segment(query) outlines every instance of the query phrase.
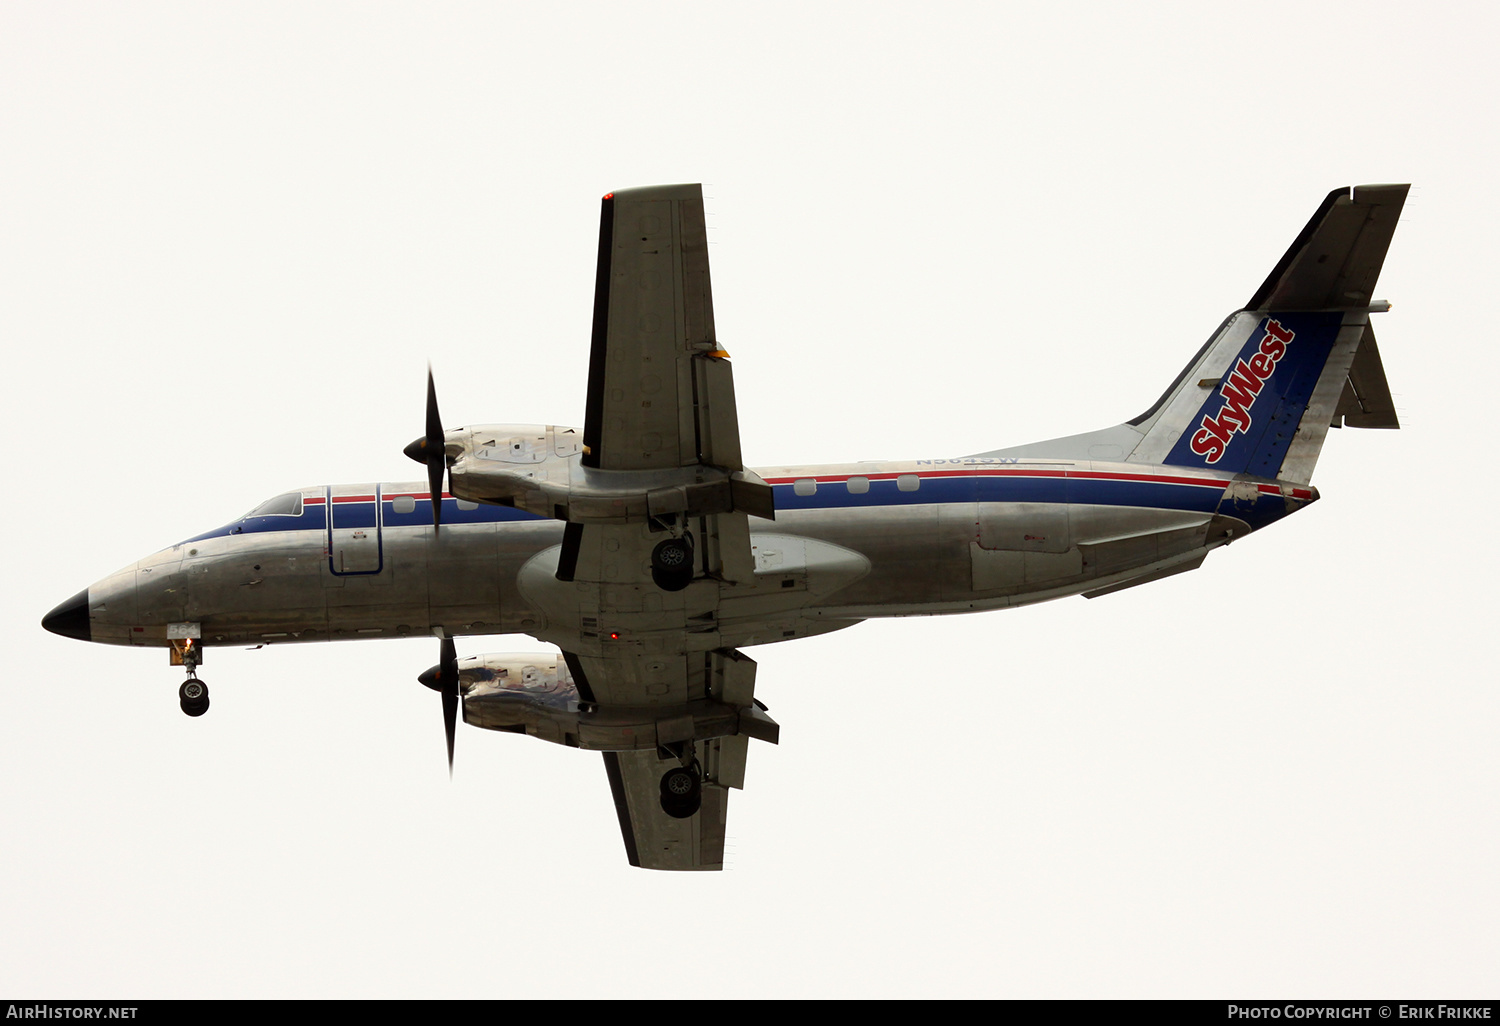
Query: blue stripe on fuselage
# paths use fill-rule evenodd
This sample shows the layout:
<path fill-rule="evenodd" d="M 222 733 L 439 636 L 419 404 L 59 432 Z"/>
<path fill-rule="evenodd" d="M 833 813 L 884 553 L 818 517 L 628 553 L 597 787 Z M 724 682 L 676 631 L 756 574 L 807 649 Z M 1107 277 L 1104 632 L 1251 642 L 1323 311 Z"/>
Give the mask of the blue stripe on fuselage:
<path fill-rule="evenodd" d="M 472 509 L 460 509 L 455 499 L 446 498 L 442 500 L 441 515 L 442 524 L 488 523 L 543 519 L 533 514 L 508 507 L 481 504 Z M 411 513 L 399 513 L 394 511 L 391 501 L 387 498 L 383 512 L 383 524 L 385 528 L 432 525 L 431 502 L 427 499 L 417 499 L 415 507 Z"/>
<path fill-rule="evenodd" d="M 777 510 L 852 509 L 871 507 L 982 502 L 1068 503 L 1159 508 L 1214 512 L 1224 496 L 1221 486 L 1200 486 L 1145 479 L 1113 479 L 1059 474 L 1052 476 L 920 476 L 917 490 L 901 491 L 895 479 L 870 480 L 868 493 L 850 493 L 845 480 L 820 481 L 814 495 L 798 496 L 790 482 L 772 485 Z M 326 531 L 327 504 L 307 503 L 299 516 L 274 515 L 247 518 L 187 539 L 185 543 L 232 535 L 288 531 Z M 456 499 L 442 499 L 442 523 L 455 525 L 540 520 L 538 515 L 510 508 L 485 504 L 461 510 Z M 411 513 L 396 513 L 389 498 L 383 498 L 382 528 L 431 526 L 430 499 L 418 498 Z M 339 527 L 374 526 L 374 500 L 340 504 Z"/>
<path fill-rule="evenodd" d="M 867 494 L 850 493 L 844 481 L 819 482 L 814 495 L 797 496 L 791 483 L 773 485 L 777 510 L 798 510 L 927 504 L 985 502 L 1093 504 L 1178 509 L 1205 512 L 1215 511 L 1223 495 L 1223 488 L 1150 481 L 1061 476 L 1033 477 L 1017 476 L 921 477 L 917 490 L 901 492 L 895 480 L 870 480 Z"/>
<path fill-rule="evenodd" d="M 325 531 L 327 527 L 327 504 L 306 503 L 298 516 L 282 515 L 253 517 L 238 521 L 188 539 L 183 544 L 239 534 L 294 531 Z M 475 509 L 460 509 L 456 499 L 446 498 L 442 502 L 441 516 L 443 524 L 484 523 L 543 519 L 533 514 L 506 507 L 481 504 Z M 391 498 L 383 499 L 382 528 L 432 526 L 431 499 L 416 499 L 413 512 L 400 514 L 394 510 Z M 374 525 L 374 500 L 339 503 L 338 527 L 349 528 Z"/>

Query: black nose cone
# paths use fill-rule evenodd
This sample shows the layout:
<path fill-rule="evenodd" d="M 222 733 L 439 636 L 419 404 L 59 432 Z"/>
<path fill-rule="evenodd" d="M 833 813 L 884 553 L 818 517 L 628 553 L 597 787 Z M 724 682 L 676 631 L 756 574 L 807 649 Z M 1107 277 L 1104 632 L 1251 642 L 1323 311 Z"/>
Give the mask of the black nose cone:
<path fill-rule="evenodd" d="M 73 597 L 60 604 L 43 618 L 42 626 L 49 631 L 64 636 L 86 641 L 91 640 L 91 634 L 88 604 L 88 591 L 86 589 Z"/>

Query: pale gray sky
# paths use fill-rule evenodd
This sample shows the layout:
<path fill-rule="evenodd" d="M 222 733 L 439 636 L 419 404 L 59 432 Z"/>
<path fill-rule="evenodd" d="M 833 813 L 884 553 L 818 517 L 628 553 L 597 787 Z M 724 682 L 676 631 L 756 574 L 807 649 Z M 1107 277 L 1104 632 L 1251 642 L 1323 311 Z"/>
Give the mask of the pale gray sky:
<path fill-rule="evenodd" d="M 13 489 L 3 525 L 12 546 L 1 620 L 11 671 L 0 705 L 0 992 L 74 997 L 1027 996 L 1494 996 L 1500 983 L 1500 697 L 1493 667 L 1494 477 L 1483 464 L 1497 360 L 1489 320 L 1497 269 L 1495 16 L 1487 5 L 1335 4 L 693 4 L 47 3 L 0 7 L 0 312 Z M 1145 409 L 1224 315 L 1247 299 L 1330 188 L 1367 182 L 1415 183 L 1378 291 L 1395 305 L 1377 328 L 1403 431 L 1336 433 L 1314 476 L 1323 501 L 1183 576 L 1107 598 L 968 617 L 870 622 L 835 636 L 753 650 L 783 744 L 754 747 L 746 791 L 731 796 L 731 866 L 724 874 L 664 875 L 628 868 L 599 756 L 460 727 L 456 778 L 447 780 L 438 699 L 413 679 L 436 659 L 436 642 L 397 641 L 210 652 L 213 710 L 197 722 L 180 715 L 165 654 L 82 645 L 41 631 L 43 613 L 104 574 L 297 485 L 413 478 L 400 448 L 421 431 L 425 362 L 433 361 L 448 421 L 581 423 L 600 194 L 616 187 L 705 181 L 717 323 L 735 362 L 744 451 L 752 464 L 957 455 L 1111 424 Z M 522 638 L 462 642 L 462 654 L 529 647 Z"/>

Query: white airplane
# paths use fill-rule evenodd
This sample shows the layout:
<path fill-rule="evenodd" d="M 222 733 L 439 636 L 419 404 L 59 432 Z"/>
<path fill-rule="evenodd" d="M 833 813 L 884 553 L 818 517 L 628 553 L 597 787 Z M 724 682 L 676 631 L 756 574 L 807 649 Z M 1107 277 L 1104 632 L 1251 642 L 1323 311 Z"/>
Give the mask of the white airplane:
<path fill-rule="evenodd" d="M 743 466 L 729 356 L 716 341 L 701 190 L 694 184 L 616 191 L 603 199 L 585 427 L 486 425 L 444 430 L 429 371 L 426 432 L 405 453 L 427 467 L 427 483 L 314 486 L 272 497 L 236 521 L 141 559 L 57 606 L 41 623 L 54 633 L 89 641 L 163 649 L 188 672 L 179 703 L 193 717 L 208 709 L 208 689 L 195 673 L 207 647 L 427 635 L 440 637 L 440 662 L 418 678 L 441 693 L 451 773 L 457 709 L 468 724 L 602 752 L 631 865 L 673 870 L 722 868 L 728 788 L 742 788 L 750 739 L 777 742 L 779 729 L 755 695 L 756 665 L 741 648 L 835 631 L 870 617 L 991 610 L 1079 594 L 1092 598 L 1196 568 L 1212 550 L 1316 501 L 1310 478 L 1329 426 L 1398 427 L 1368 315 L 1389 308 L 1371 296 L 1409 187 L 1372 185 L 1332 192 L 1244 308 L 1229 315 L 1146 413 L 1102 430 L 959 458 L 750 470 Z M 525 632 L 561 652 L 456 657 L 456 636 Z"/>

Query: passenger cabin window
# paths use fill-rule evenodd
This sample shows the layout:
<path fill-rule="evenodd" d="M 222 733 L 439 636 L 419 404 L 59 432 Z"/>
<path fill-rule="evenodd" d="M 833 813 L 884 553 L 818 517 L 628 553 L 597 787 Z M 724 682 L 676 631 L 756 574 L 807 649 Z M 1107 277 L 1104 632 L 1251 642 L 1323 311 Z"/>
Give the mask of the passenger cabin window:
<path fill-rule="evenodd" d="M 395 514 L 410 514 L 414 512 L 416 507 L 416 501 L 415 497 L 409 495 L 395 496 L 392 501 L 392 509 Z"/>
<path fill-rule="evenodd" d="M 869 492 L 869 478 L 861 476 L 847 478 L 847 489 L 850 494 L 865 494 Z"/>
<path fill-rule="evenodd" d="M 816 479 L 808 478 L 803 479 L 797 479 L 794 483 L 794 494 L 801 496 L 810 496 L 816 493 L 817 487 Z"/>
<path fill-rule="evenodd" d="M 460 499 L 455 501 L 459 510 L 470 511 L 478 508 L 478 503 Z"/>
<path fill-rule="evenodd" d="M 920 483 L 918 475 L 912 474 L 898 475 L 897 482 L 898 490 L 904 492 L 912 492 L 918 490 Z"/>
<path fill-rule="evenodd" d="M 299 516 L 302 511 L 302 496 L 300 492 L 293 492 L 284 494 L 266 501 L 256 507 L 246 515 L 244 519 L 254 517 L 278 515 L 283 516 Z"/>

